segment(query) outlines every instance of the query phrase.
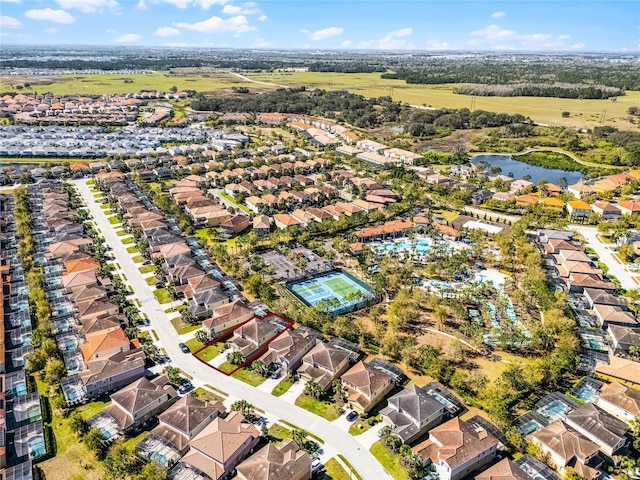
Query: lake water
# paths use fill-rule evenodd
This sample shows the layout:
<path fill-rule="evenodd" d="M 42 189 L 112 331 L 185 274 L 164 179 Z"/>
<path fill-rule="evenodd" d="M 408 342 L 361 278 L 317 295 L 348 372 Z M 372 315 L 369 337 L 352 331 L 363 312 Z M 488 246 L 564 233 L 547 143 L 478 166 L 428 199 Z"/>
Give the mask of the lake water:
<path fill-rule="evenodd" d="M 474 165 L 484 161 L 491 167 L 500 167 L 503 175 L 508 175 L 512 173 L 514 179 L 519 179 L 527 175 L 531 177 L 530 181 L 536 184 L 542 179 L 554 184 L 558 184 L 561 178 L 564 177 L 569 185 L 576 183 L 582 178 L 582 173 L 574 171 L 567 171 L 559 169 L 553 169 L 536 166 L 516 160 L 510 155 L 476 155 L 471 158 L 471 163 Z"/>

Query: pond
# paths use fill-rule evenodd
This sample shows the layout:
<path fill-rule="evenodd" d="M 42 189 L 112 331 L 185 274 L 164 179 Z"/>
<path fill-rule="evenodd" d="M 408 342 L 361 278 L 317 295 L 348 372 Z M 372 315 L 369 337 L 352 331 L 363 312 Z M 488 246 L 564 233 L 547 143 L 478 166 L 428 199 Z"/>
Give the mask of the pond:
<path fill-rule="evenodd" d="M 569 185 L 576 183 L 582 178 L 582 173 L 574 171 L 567 171 L 559 169 L 553 169 L 536 166 L 520 161 L 516 160 L 510 155 L 477 155 L 472 157 L 471 163 L 475 165 L 485 161 L 491 167 L 500 167 L 502 175 L 508 175 L 512 173 L 514 179 L 519 179 L 527 175 L 531 177 L 530 181 L 536 184 L 542 179 L 554 184 L 558 184 L 563 176 Z"/>

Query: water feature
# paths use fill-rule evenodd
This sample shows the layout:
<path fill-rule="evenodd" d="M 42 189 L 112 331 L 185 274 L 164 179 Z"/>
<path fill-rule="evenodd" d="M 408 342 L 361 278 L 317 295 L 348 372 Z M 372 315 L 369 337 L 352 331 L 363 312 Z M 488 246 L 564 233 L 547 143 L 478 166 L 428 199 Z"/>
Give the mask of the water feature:
<path fill-rule="evenodd" d="M 503 175 L 513 173 L 513 179 L 519 179 L 525 176 L 531 176 L 530 181 L 537 185 L 539 180 L 544 179 L 551 183 L 558 184 L 561 178 L 565 178 L 568 184 L 573 184 L 578 182 L 582 177 L 582 172 L 560 170 L 531 165 L 525 162 L 519 161 L 510 155 L 477 155 L 472 157 L 471 163 L 475 165 L 485 161 L 490 167 L 500 167 Z"/>
<path fill-rule="evenodd" d="M 376 250 L 383 252 L 404 252 L 411 251 L 414 247 L 417 254 L 427 254 L 431 246 L 431 242 L 426 239 L 418 239 L 413 243 L 409 241 L 404 241 L 385 244 L 380 245 L 376 246 Z"/>

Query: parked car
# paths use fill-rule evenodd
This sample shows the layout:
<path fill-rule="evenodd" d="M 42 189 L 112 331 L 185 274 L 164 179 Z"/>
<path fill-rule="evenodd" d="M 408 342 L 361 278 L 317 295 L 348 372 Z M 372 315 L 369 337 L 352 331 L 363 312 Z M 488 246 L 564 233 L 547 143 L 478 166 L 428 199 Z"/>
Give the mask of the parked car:
<path fill-rule="evenodd" d="M 347 421 L 351 422 L 355 421 L 358 417 L 358 413 L 357 412 L 352 410 L 352 411 L 347 414 L 346 417 Z"/>
<path fill-rule="evenodd" d="M 159 289 L 164 287 L 164 284 L 162 282 L 158 282 L 154 285 L 156 286 L 154 287 Z"/>
<path fill-rule="evenodd" d="M 182 352 L 187 354 L 190 353 L 190 349 L 183 343 L 179 343 L 178 345 Z"/>
<path fill-rule="evenodd" d="M 179 387 L 178 392 L 180 394 L 184 394 L 190 391 L 194 388 L 192 383 L 191 382 L 187 382 L 185 383 Z"/>

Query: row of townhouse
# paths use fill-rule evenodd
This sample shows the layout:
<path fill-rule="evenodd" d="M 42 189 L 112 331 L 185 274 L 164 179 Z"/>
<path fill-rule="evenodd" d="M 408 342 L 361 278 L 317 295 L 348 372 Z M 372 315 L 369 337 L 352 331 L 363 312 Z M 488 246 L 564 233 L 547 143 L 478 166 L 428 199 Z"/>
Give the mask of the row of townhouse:
<path fill-rule="evenodd" d="M 0 474 L 5 478 L 17 478 L 23 480 L 34 479 L 32 462 L 47 453 L 45 445 L 41 403 L 34 381 L 30 381 L 29 376 L 25 371 L 27 354 L 34 350 L 31 344 L 32 326 L 29 310 L 28 291 L 21 261 L 17 254 L 16 226 L 13 213 L 14 209 L 14 198 L 10 195 L 0 194 Z"/>
<path fill-rule="evenodd" d="M 356 141 L 356 146 L 344 145 L 336 148 L 336 153 L 345 156 L 353 156 L 361 160 L 376 166 L 382 166 L 395 164 L 412 165 L 423 157 L 420 154 L 399 148 L 392 148 L 386 145 L 370 140 L 365 139 Z"/>
<path fill-rule="evenodd" d="M 223 278 L 215 278 L 212 274 L 212 268 L 207 266 L 204 258 L 196 259 L 191 247 L 185 240 L 177 226 L 168 222 L 160 211 L 129 181 L 121 174 L 111 174 L 96 175 L 96 180 L 108 194 L 118 205 L 119 210 L 123 213 L 129 230 L 138 235 L 148 244 L 148 254 L 151 259 L 161 259 L 167 277 L 175 286 L 176 295 L 188 301 L 190 309 L 196 317 L 203 318 L 211 314 L 212 309 L 220 305 L 228 303 L 230 294 L 223 282 Z"/>
<path fill-rule="evenodd" d="M 69 194 L 62 182 L 42 182 L 35 188 L 33 198 L 38 210 L 34 215 L 44 249 L 44 271 L 47 282 L 46 290 L 52 309 L 55 337 L 67 370 L 67 377 L 62 379 L 62 389 L 68 404 L 72 405 L 84 402 L 115 390 L 145 375 L 145 356 L 137 340 L 129 340 L 123 330 L 128 323 L 117 302 L 111 298 L 112 292 L 111 279 L 100 274 L 101 267 L 91 254 L 92 240 L 85 233 L 81 219 L 76 217 L 77 205 L 71 206 Z"/>
<path fill-rule="evenodd" d="M 191 179 L 185 179 L 180 181 L 174 182 L 169 190 L 170 195 L 176 203 L 182 207 L 193 220 L 195 226 L 217 227 L 230 219 L 232 215 L 226 208 L 204 194 L 203 190 L 199 189 L 198 182 Z"/>
<path fill-rule="evenodd" d="M 610 175 L 605 177 L 588 181 L 581 181 L 567 187 L 568 192 L 578 198 L 593 194 L 608 194 L 618 192 L 623 187 L 634 181 L 640 180 L 640 170 L 634 170 L 629 172 Z"/>

